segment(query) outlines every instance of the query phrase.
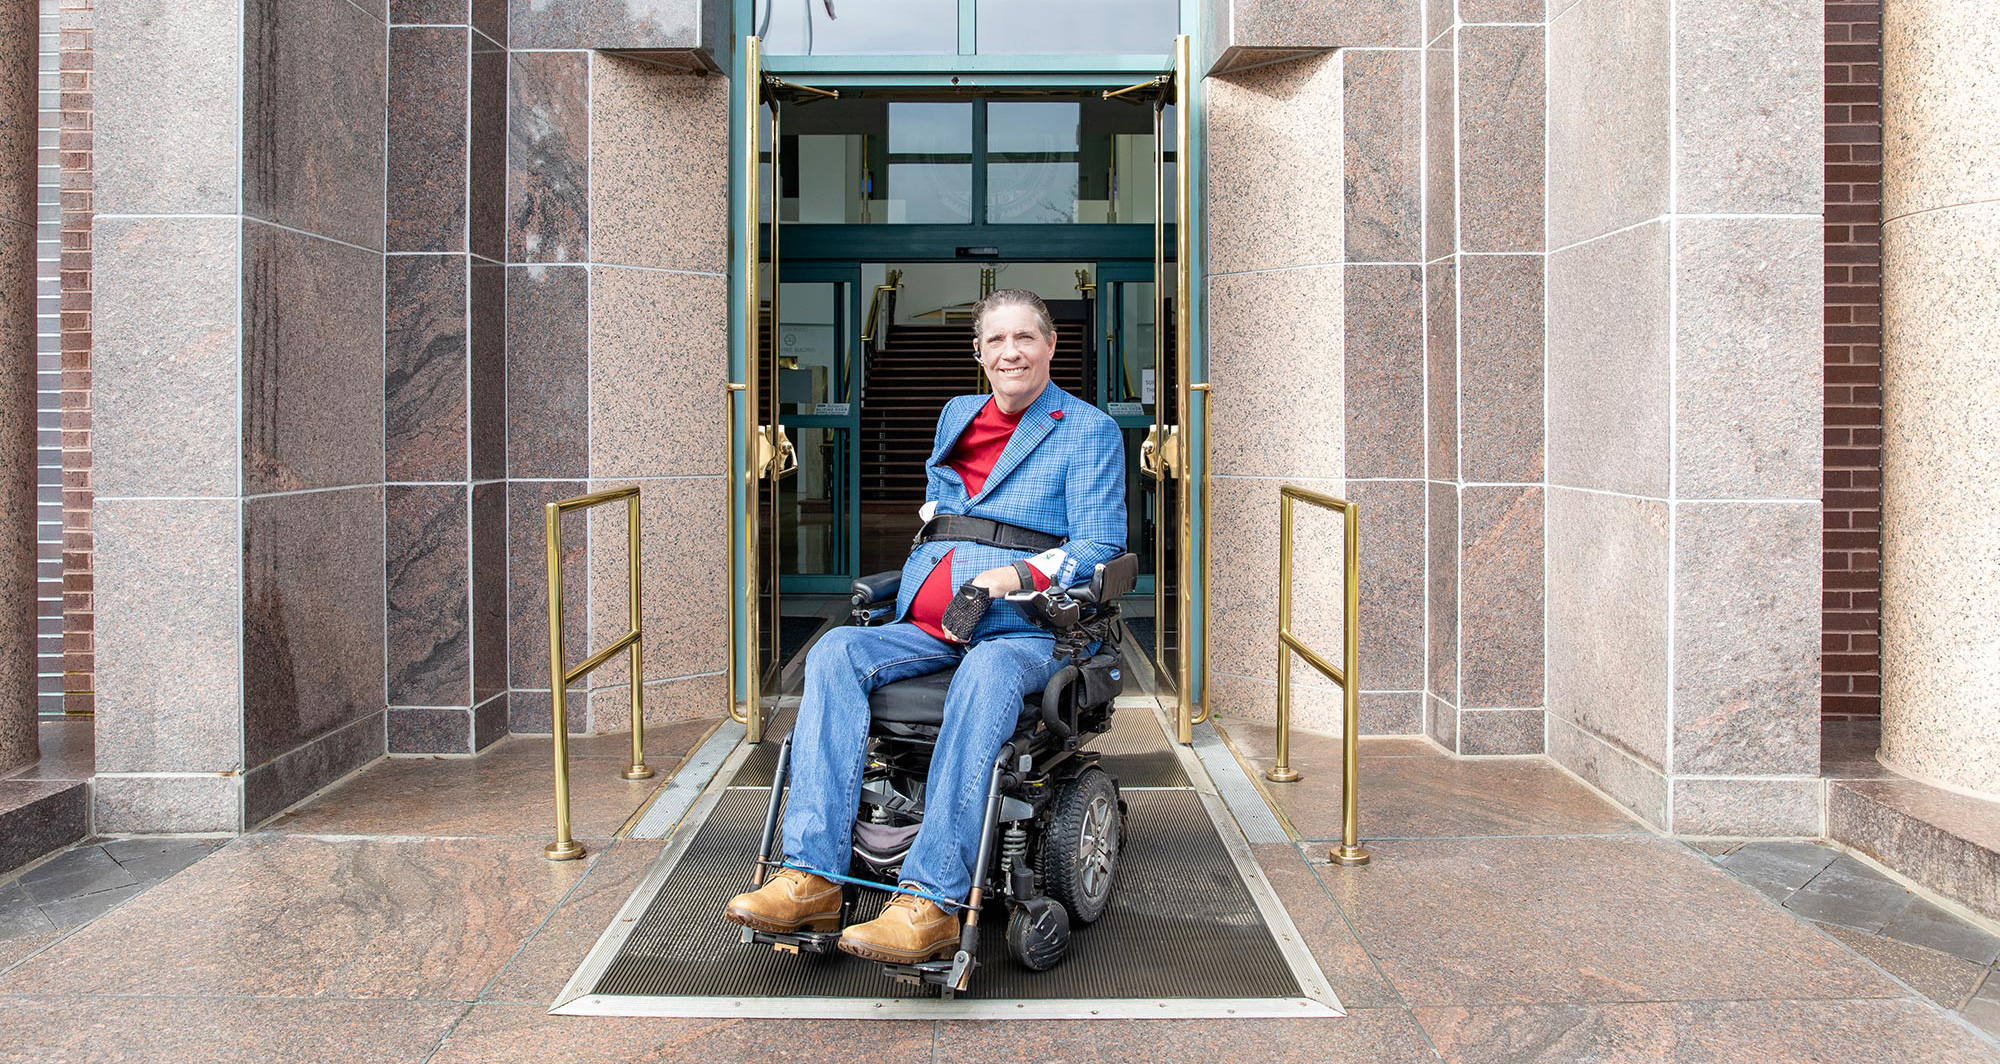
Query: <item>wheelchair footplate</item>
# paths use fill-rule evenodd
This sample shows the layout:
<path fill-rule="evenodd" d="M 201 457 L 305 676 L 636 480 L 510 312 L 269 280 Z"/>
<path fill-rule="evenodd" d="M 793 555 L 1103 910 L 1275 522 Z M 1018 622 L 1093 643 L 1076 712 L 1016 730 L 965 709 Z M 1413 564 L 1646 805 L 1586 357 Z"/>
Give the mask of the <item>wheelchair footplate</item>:
<path fill-rule="evenodd" d="M 746 944 L 769 944 L 774 951 L 798 955 L 809 953 L 815 955 L 829 955 L 837 952 L 837 943 L 841 934 L 840 930 L 827 931 L 769 932 L 743 927 L 740 941 Z"/>
<path fill-rule="evenodd" d="M 968 987 L 971 973 L 979 964 L 967 950 L 960 948 L 951 960 L 936 960 L 914 964 L 900 964 L 886 963 L 882 965 L 883 972 L 896 982 L 916 987 L 929 986 L 939 987 L 944 997 L 948 998 Z"/>

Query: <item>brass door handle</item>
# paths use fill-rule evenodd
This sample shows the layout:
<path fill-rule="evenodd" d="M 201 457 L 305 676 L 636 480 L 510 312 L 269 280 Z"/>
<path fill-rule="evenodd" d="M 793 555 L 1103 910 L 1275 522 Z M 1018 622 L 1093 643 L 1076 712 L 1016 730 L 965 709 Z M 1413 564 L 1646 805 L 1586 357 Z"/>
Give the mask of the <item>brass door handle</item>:
<path fill-rule="evenodd" d="M 1179 475 L 1177 446 L 1179 433 L 1179 426 L 1165 426 L 1163 435 L 1162 426 L 1156 425 L 1150 428 L 1141 448 L 1140 463 L 1141 472 L 1156 479 L 1178 479 Z"/>
<path fill-rule="evenodd" d="M 778 466 L 772 475 L 774 479 L 780 479 L 797 471 L 799 467 L 798 453 L 782 424 L 775 426 L 777 459 Z"/>

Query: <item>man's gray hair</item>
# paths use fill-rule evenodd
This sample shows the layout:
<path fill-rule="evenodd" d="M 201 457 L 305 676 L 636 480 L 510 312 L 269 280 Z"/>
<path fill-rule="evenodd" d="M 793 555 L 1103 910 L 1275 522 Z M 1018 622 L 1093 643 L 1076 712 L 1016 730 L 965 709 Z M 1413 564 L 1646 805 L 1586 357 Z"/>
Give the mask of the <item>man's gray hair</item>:
<path fill-rule="evenodd" d="M 1044 339 L 1052 338 L 1054 330 L 1052 318 L 1046 304 L 1036 293 L 1023 289 L 997 289 L 974 305 L 974 326 L 975 342 L 983 337 L 983 319 L 987 312 L 1005 306 L 1026 306 L 1034 312 L 1038 327 Z"/>

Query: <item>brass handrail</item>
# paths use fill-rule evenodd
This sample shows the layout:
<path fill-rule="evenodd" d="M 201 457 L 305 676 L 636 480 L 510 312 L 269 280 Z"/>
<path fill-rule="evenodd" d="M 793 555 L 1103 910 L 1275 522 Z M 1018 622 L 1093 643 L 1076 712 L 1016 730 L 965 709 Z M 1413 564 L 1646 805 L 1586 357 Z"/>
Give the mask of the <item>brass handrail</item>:
<path fill-rule="evenodd" d="M 869 345 L 875 338 L 884 294 L 900 290 L 902 286 L 900 279 L 902 270 L 893 270 L 888 272 L 886 284 L 874 286 L 871 302 L 866 321 L 860 340 L 863 352 L 867 353 Z"/>
<path fill-rule="evenodd" d="M 643 680 L 641 600 L 640 487 L 630 485 L 547 503 L 544 508 L 545 524 L 556 829 L 556 840 L 544 849 L 545 857 L 553 861 L 575 860 L 585 855 L 585 847 L 571 835 L 567 710 L 568 685 L 587 676 L 621 650 L 628 651 L 630 672 L 631 762 L 621 775 L 632 782 L 653 777 L 655 771 L 644 763 L 643 750 Z M 626 501 L 628 542 L 628 632 L 572 668 L 565 666 L 565 644 L 563 632 L 562 514 L 622 500 Z"/>
<path fill-rule="evenodd" d="M 1289 767 L 1290 695 L 1290 654 L 1294 652 L 1343 690 L 1342 843 L 1328 854 L 1336 865 L 1363 865 L 1371 859 L 1367 850 L 1359 844 L 1357 795 L 1359 714 L 1357 677 L 1359 628 L 1358 506 L 1349 501 L 1290 485 L 1280 485 L 1280 513 L 1276 761 L 1265 777 L 1275 783 L 1297 782 L 1301 775 Z M 1341 513 L 1343 524 L 1343 569 L 1342 662 L 1338 669 L 1304 644 L 1291 631 L 1291 576 L 1295 499 Z"/>

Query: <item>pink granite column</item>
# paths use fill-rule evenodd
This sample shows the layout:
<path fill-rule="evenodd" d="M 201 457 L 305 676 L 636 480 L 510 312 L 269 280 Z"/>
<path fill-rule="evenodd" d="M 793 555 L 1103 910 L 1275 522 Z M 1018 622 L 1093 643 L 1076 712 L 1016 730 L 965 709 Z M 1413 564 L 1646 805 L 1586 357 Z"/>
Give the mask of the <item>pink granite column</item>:
<path fill-rule="evenodd" d="M 0 0 L 0 771 L 38 759 L 35 693 L 35 492 L 35 258 L 38 5 L 31 0 Z"/>

